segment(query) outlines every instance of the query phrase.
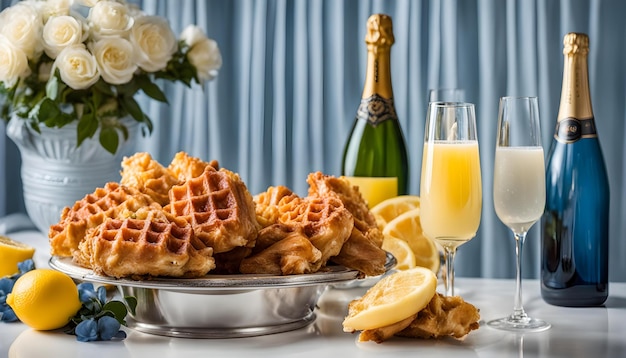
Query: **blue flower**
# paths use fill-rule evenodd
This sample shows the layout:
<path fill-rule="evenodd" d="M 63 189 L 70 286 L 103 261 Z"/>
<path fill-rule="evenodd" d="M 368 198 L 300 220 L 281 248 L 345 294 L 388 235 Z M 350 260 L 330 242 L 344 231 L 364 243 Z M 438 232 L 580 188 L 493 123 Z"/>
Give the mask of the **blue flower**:
<path fill-rule="evenodd" d="M 97 341 L 101 340 L 103 341 L 110 340 L 114 338 L 119 338 L 121 339 L 126 337 L 126 333 L 120 330 L 121 325 L 115 318 L 106 315 L 97 319 L 91 318 L 84 320 L 77 325 L 75 329 L 75 333 L 78 341 L 82 342 Z"/>
<path fill-rule="evenodd" d="M 118 331 L 119 331 L 121 326 L 119 322 L 115 318 L 105 315 L 98 319 L 98 334 L 101 340 L 110 340 L 117 335 Z"/>
<path fill-rule="evenodd" d="M 9 278 L 4 278 L 0 279 L 0 303 L 4 303 L 7 295 L 11 292 L 14 285 L 14 280 L 13 280 Z"/>
<path fill-rule="evenodd" d="M 33 260 L 32 259 L 28 259 L 26 260 L 21 262 L 17 265 L 19 270 L 21 274 L 28 272 L 35 269 L 35 265 Z"/>
<path fill-rule="evenodd" d="M 78 292 L 82 307 L 78 315 L 71 321 L 76 325 L 74 329 L 67 332 L 76 335 L 78 341 L 85 342 L 101 340 L 110 340 L 114 338 L 122 339 L 126 337 L 126 333 L 120 329 L 123 320 L 126 314 L 126 309 L 120 310 L 118 305 L 122 305 L 125 308 L 122 303 L 115 301 L 107 302 L 107 294 L 105 286 L 99 286 L 96 291 L 92 283 L 85 282 L 77 285 Z"/>
<path fill-rule="evenodd" d="M 107 291 L 106 293 L 106 288 L 103 286 L 99 286 L 97 290 L 97 298 L 98 298 L 100 302 L 104 304 L 107 300 L 106 299 Z"/>
<path fill-rule="evenodd" d="M 88 282 L 78 283 L 77 287 L 79 294 L 79 300 L 83 303 L 90 303 L 93 298 L 97 299 L 97 297 L 93 284 Z"/>
<path fill-rule="evenodd" d="M 10 306 L 6 305 L 0 305 L 0 321 L 7 322 L 14 322 L 18 320 L 18 319 L 13 310 Z"/>
<path fill-rule="evenodd" d="M 12 322 L 17 321 L 17 317 L 12 309 L 6 302 L 7 295 L 11 292 L 15 281 L 11 278 L 2 278 L 0 281 L 0 321 L 7 322 Z"/>
<path fill-rule="evenodd" d="M 78 324 L 75 329 L 75 333 L 78 341 L 83 342 L 95 341 L 98 340 L 98 325 L 95 319 L 91 318 L 83 321 Z"/>

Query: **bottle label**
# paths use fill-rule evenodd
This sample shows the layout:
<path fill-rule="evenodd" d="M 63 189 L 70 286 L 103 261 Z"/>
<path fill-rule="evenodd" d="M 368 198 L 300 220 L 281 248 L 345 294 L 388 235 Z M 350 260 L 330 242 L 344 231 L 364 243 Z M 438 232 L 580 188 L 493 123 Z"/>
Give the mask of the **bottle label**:
<path fill-rule="evenodd" d="M 395 109 L 394 103 L 392 98 L 388 99 L 380 96 L 374 93 L 372 96 L 361 100 L 361 102 L 357 112 L 357 118 L 366 120 L 373 126 L 390 119 L 396 119 L 397 115 Z"/>
<path fill-rule="evenodd" d="M 593 117 L 584 119 L 568 118 L 557 121 L 554 138 L 563 143 L 573 143 L 584 138 L 596 138 L 597 134 L 594 119 Z"/>

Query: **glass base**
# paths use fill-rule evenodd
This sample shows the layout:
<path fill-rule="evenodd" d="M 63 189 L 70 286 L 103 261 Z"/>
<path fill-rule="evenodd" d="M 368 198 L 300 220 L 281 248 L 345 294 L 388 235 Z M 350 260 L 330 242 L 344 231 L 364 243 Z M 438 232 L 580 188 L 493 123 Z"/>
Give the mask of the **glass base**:
<path fill-rule="evenodd" d="M 543 331 L 548 329 L 552 326 L 543 320 L 531 318 L 526 316 L 522 317 L 510 316 L 498 319 L 487 322 L 487 326 L 497 329 L 516 332 L 536 332 Z"/>

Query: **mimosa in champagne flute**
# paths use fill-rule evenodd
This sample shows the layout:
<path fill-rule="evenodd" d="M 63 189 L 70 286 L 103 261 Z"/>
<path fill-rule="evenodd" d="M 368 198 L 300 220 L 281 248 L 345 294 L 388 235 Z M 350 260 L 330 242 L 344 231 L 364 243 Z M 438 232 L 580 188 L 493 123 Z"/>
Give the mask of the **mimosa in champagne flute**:
<path fill-rule="evenodd" d="M 522 289 L 521 285 L 522 269 L 522 248 L 528 231 L 543 214 L 546 199 L 544 154 L 541 142 L 537 97 L 504 97 L 500 99 L 494 169 L 493 197 L 496 214 L 504 224 L 512 230 L 516 244 L 516 292 L 513 313 L 509 316 L 488 322 L 489 326 L 500 329 L 515 331 L 539 331 L 547 329 L 551 326 L 544 321 L 528 317 L 522 306 Z"/>
<path fill-rule="evenodd" d="M 428 91 L 428 99 L 427 103 L 434 102 L 465 102 L 465 93 L 464 89 L 459 88 L 447 87 L 441 88 L 433 88 Z M 445 252 L 440 244 L 437 243 L 437 246 L 440 252 L 440 260 L 441 262 L 439 274 L 443 281 L 445 286 L 447 280 L 446 261 L 446 257 Z"/>
<path fill-rule="evenodd" d="M 425 133 L 420 190 L 421 211 L 420 218 L 424 234 L 437 242 L 443 247 L 446 258 L 446 266 L 445 295 L 454 296 L 454 257 L 458 246 L 472 239 L 476 234 L 480 223 L 482 204 L 482 191 L 478 141 L 477 142 L 474 105 L 470 103 L 454 102 L 430 102 L 428 108 L 428 114 Z"/>

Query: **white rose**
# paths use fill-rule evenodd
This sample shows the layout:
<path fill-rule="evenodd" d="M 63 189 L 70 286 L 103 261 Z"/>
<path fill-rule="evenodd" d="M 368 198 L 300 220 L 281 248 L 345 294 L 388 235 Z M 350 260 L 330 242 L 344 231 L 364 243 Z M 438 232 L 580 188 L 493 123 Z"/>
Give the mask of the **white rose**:
<path fill-rule="evenodd" d="M 2 82 L 6 88 L 11 88 L 16 84 L 20 77 L 26 77 L 29 73 L 28 60 L 26 54 L 20 49 L 13 45 L 11 41 L 5 36 L 0 34 L 0 82 Z"/>
<path fill-rule="evenodd" d="M 72 45 L 67 47 L 60 52 L 55 61 L 53 67 L 53 72 L 58 68 L 62 81 L 74 90 L 86 89 L 96 83 L 100 77 L 96 60 L 92 54 L 86 49 L 84 45 L 80 44 L 78 45 Z"/>
<path fill-rule="evenodd" d="M 187 56 L 191 64 L 196 68 L 198 79 L 202 82 L 211 80 L 216 77 L 222 64 L 222 58 L 216 41 L 206 38 L 197 43 L 188 51 Z"/>
<path fill-rule="evenodd" d="M 77 21 L 73 16 L 57 16 L 49 19 L 49 21 L 44 25 L 43 34 L 43 44 L 45 52 L 50 58 L 55 59 L 60 52 L 67 46 L 81 43 L 83 38 L 82 31 L 82 24 Z"/>
<path fill-rule="evenodd" d="M 155 72 L 164 69 L 169 61 L 177 50 L 178 45 L 176 38 L 167 21 L 163 18 L 155 16 L 145 16 L 137 19 L 132 29 L 130 39 L 135 47 L 135 61 L 142 70 L 149 72 Z"/>
<path fill-rule="evenodd" d="M 40 12 L 44 23 L 48 21 L 50 17 L 62 16 L 66 16 L 70 14 L 72 0 L 47 0 L 44 2 L 38 2 L 40 8 Z"/>
<path fill-rule="evenodd" d="M 99 1 L 89 11 L 88 19 L 95 38 L 110 37 L 124 37 L 133 26 L 134 21 L 128 10 L 128 7 L 124 4 L 113 1 Z"/>
<path fill-rule="evenodd" d="M 119 38 L 104 38 L 93 44 L 93 52 L 98 65 L 99 71 L 101 76 L 106 82 L 117 85 L 127 83 L 131 81 L 134 73 L 137 69 L 137 65 L 133 61 L 133 45 L 127 40 Z"/>
<path fill-rule="evenodd" d="M 183 31 L 180 36 L 180 40 L 184 41 L 189 47 L 193 47 L 197 43 L 206 39 L 207 37 L 203 31 L 199 27 L 195 25 L 188 25 Z"/>
<path fill-rule="evenodd" d="M 0 34 L 4 35 L 10 41 L 17 47 L 23 51 L 29 59 L 37 58 L 41 53 L 42 49 L 42 45 L 40 41 L 42 25 L 42 20 L 36 8 L 28 2 L 24 2 L 5 9 L 0 15 Z"/>

